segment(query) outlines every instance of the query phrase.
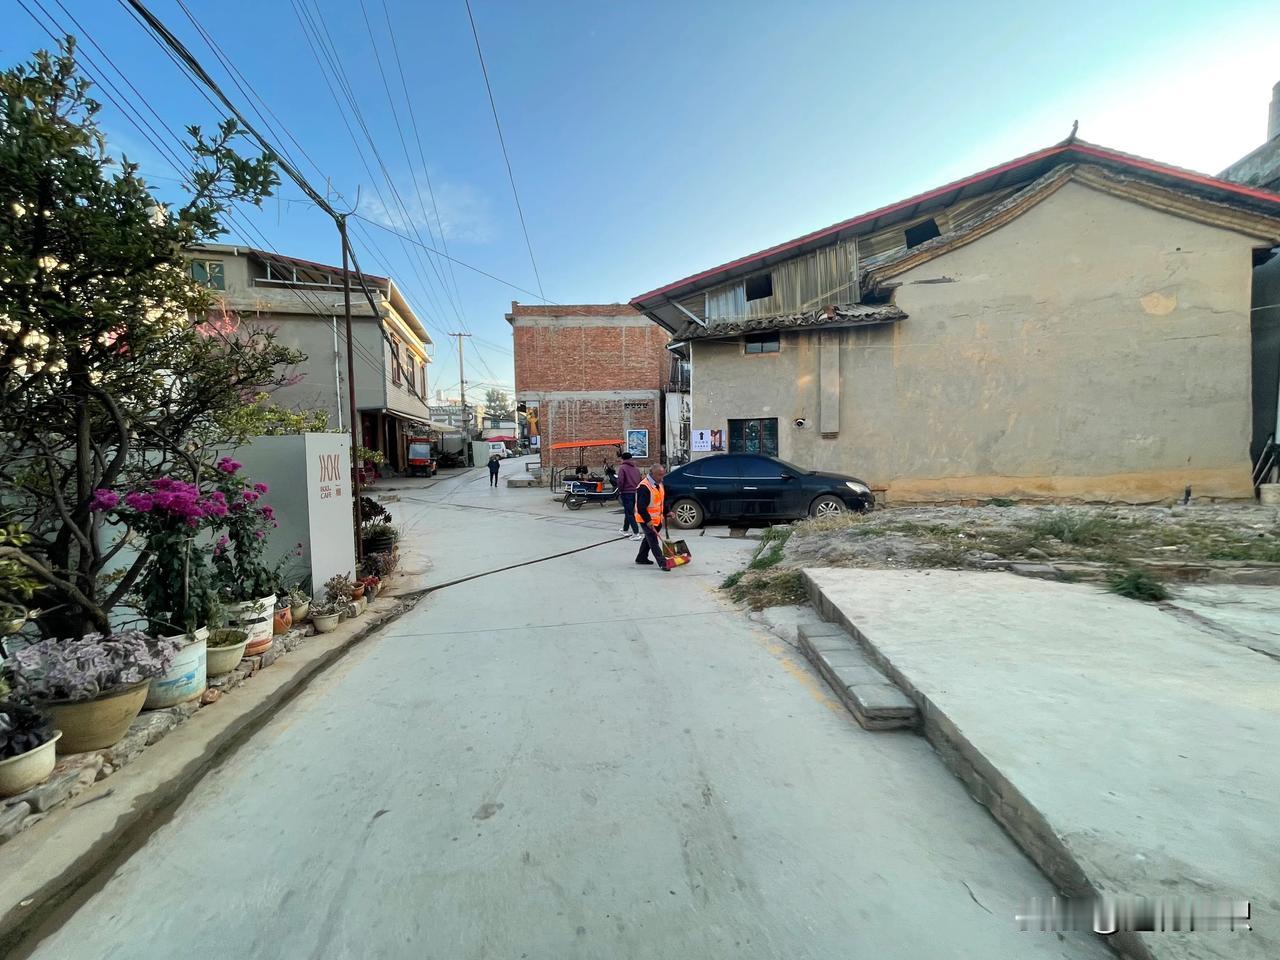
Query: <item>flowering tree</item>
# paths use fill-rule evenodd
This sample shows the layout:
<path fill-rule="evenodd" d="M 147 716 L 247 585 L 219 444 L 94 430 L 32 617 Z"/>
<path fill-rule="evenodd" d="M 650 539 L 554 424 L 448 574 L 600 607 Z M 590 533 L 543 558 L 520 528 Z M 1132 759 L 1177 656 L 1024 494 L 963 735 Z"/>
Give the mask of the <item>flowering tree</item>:
<path fill-rule="evenodd" d="M 97 489 L 91 501 L 91 509 L 143 537 L 147 562 L 137 592 L 149 629 L 156 634 L 190 633 L 215 623 L 219 613 L 218 597 L 204 549 L 195 542 L 200 533 L 216 525 L 228 515 L 228 505 L 221 489 L 202 493 L 197 485 L 162 476 L 122 495 L 107 489 Z"/>
<path fill-rule="evenodd" d="M 37 53 L 31 63 L 0 73 L 0 410 L 0 496 L 5 522 L 20 524 L 28 541 L 0 544 L 0 561 L 20 564 L 39 584 L 40 629 L 48 636 L 69 637 L 112 630 L 108 612 L 130 593 L 151 557 L 145 552 L 110 577 L 105 574 L 128 541 L 128 526 L 152 511 L 111 517 L 121 527 L 112 541 L 103 538 L 104 512 L 94 509 L 97 489 L 136 491 L 158 474 L 200 484 L 204 449 L 236 432 L 227 419 L 259 393 L 288 379 L 287 365 L 301 359 L 265 333 L 236 328 L 231 334 L 208 320 L 213 295 L 188 277 L 181 248 L 220 235 L 222 214 L 236 201 L 260 202 L 278 183 L 270 155 L 246 160 L 233 148 L 241 133 L 233 122 L 223 123 L 212 136 L 188 127 L 193 158 L 189 195 L 179 208 L 168 210 L 155 200 L 133 164 L 110 159 L 95 120 L 98 107 L 75 67 L 73 41 L 67 39 L 58 54 Z"/>
<path fill-rule="evenodd" d="M 275 593 L 279 587 L 275 570 L 264 562 L 264 553 L 269 529 L 279 526 L 271 506 L 260 502 L 269 487 L 264 483 L 252 483 L 238 474 L 243 465 L 225 456 L 217 463 L 217 491 L 226 507 L 224 522 L 226 532 L 216 543 L 214 551 L 214 565 L 218 575 L 218 588 L 225 599 L 233 602 L 257 600 Z"/>

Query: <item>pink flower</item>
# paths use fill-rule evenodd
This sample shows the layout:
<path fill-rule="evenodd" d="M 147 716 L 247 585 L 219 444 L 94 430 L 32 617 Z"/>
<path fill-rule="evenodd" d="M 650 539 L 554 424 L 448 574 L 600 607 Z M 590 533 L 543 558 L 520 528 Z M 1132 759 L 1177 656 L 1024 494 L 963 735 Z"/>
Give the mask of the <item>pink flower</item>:
<path fill-rule="evenodd" d="M 255 538 L 260 540 L 265 538 L 266 534 L 264 530 L 255 530 L 254 533 Z"/>
<path fill-rule="evenodd" d="M 215 544 L 213 552 L 215 556 L 221 555 L 226 550 L 229 545 L 229 541 L 228 536 L 224 535 L 219 538 Z"/>
<path fill-rule="evenodd" d="M 267 484 L 260 482 L 253 483 L 253 488 L 257 493 L 264 494 L 269 492 L 269 487 Z"/>
<path fill-rule="evenodd" d="M 223 473 L 231 474 L 235 473 L 242 468 L 243 464 L 233 460 L 229 457 L 225 457 L 218 461 L 216 468 Z"/>
<path fill-rule="evenodd" d="M 260 498 L 260 493 L 247 489 L 242 492 L 243 501 L 247 503 L 252 503 L 256 501 Z"/>
<path fill-rule="evenodd" d="M 140 513 L 148 513 L 154 508 L 154 499 L 152 495 L 135 491 L 127 494 L 124 499 L 126 506 Z"/>
<path fill-rule="evenodd" d="M 101 488 L 94 491 L 90 503 L 90 511 L 101 512 L 115 508 L 120 501 L 119 495 L 109 489 Z"/>

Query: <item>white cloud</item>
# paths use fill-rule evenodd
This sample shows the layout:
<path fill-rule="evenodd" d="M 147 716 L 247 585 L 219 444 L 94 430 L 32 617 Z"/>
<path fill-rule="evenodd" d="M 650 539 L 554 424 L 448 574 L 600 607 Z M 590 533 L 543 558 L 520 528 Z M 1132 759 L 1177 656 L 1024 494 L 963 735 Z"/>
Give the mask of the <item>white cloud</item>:
<path fill-rule="evenodd" d="M 384 193 L 390 207 L 376 194 L 364 194 L 358 210 L 363 216 L 394 229 L 411 232 L 416 226 L 422 233 L 425 240 L 431 241 L 428 227 L 438 237 L 442 230 L 446 241 L 470 244 L 487 243 L 494 233 L 490 202 L 487 197 L 469 184 L 434 180 L 435 209 L 431 210 L 431 200 L 424 177 L 419 173 L 416 180 L 422 189 L 421 197 L 416 190 L 413 175 L 399 176 L 396 187 L 406 209 L 402 211 L 394 197 Z"/>

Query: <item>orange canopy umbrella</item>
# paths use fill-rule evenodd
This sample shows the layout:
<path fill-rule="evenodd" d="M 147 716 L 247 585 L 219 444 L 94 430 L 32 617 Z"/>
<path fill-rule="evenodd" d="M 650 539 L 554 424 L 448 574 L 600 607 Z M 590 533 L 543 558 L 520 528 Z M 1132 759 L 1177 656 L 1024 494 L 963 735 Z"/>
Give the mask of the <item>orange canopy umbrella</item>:
<path fill-rule="evenodd" d="M 624 441 L 620 439 L 615 439 L 611 440 L 598 440 L 567 442 L 552 443 L 550 449 L 565 449 L 612 446 L 622 446 Z"/>

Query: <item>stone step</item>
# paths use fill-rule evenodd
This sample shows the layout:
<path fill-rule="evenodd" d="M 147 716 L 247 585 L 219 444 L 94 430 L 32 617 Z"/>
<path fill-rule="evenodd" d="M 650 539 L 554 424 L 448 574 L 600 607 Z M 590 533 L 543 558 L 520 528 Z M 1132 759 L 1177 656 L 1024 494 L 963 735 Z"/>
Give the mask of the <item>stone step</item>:
<path fill-rule="evenodd" d="M 919 713 L 914 703 L 875 666 L 850 634 L 837 624 L 828 622 L 808 623 L 799 624 L 798 633 L 800 647 L 862 727 L 869 730 L 881 730 L 914 727 L 919 723 Z"/>

